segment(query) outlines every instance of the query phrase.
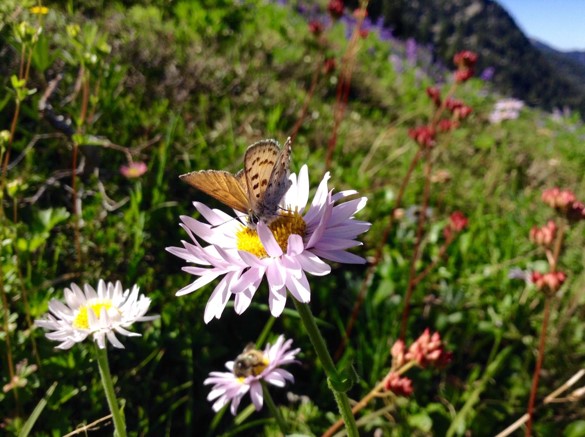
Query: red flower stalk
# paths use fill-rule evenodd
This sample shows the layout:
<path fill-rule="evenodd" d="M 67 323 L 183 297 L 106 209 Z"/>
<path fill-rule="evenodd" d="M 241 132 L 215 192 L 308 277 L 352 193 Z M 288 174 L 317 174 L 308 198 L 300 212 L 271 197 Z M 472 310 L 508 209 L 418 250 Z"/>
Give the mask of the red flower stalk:
<path fill-rule="evenodd" d="M 328 3 L 327 9 L 329 13 L 333 19 L 338 19 L 342 17 L 344 12 L 344 5 L 343 0 L 330 0 L 329 5 Z"/>
<path fill-rule="evenodd" d="M 330 74 L 334 72 L 336 68 L 336 63 L 335 58 L 326 58 L 323 63 L 322 72 L 326 75 Z"/>
<path fill-rule="evenodd" d="M 550 272 L 543 274 L 539 272 L 535 271 L 532 274 L 531 280 L 535 285 L 538 290 L 553 294 L 557 292 L 563 284 L 566 279 L 565 273 L 561 272 Z"/>
<path fill-rule="evenodd" d="M 535 226 L 530 231 L 529 237 L 532 242 L 538 245 L 547 247 L 552 245 L 556 235 L 557 227 L 555 221 L 549 220 L 547 224 L 540 228 Z"/>
<path fill-rule="evenodd" d="M 389 391 L 390 391 L 399 396 L 410 396 L 413 392 L 412 382 L 409 378 L 405 377 L 401 377 L 398 373 L 392 371 L 385 377 L 385 383 L 384 388 Z"/>
<path fill-rule="evenodd" d="M 441 367 L 445 365 L 451 361 L 451 353 L 445 351 L 443 347 L 442 341 L 438 332 L 436 332 L 431 335 L 428 327 L 423 333 L 409 348 L 405 356 L 407 360 L 416 361 L 418 365 L 424 368 L 430 365 Z"/>
<path fill-rule="evenodd" d="M 468 51 L 462 51 L 455 54 L 454 58 L 454 62 L 457 67 L 457 71 L 455 73 L 455 80 L 459 83 L 464 82 L 471 78 L 474 74 L 474 70 L 477 60 L 478 56 L 474 52 Z"/>
<path fill-rule="evenodd" d="M 436 87 L 428 87 L 426 91 L 428 96 L 429 96 L 435 105 L 436 107 L 440 107 L 442 102 L 440 90 Z"/>
<path fill-rule="evenodd" d="M 425 147 L 433 147 L 435 144 L 435 131 L 432 126 L 420 126 L 409 130 L 409 136 L 417 142 L 420 146 Z"/>

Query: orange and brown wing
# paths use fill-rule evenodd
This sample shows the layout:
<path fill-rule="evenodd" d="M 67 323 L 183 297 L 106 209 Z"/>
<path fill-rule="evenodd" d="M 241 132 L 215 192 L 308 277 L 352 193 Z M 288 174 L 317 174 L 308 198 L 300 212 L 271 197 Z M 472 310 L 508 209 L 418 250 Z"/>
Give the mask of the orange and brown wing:
<path fill-rule="evenodd" d="M 277 142 L 273 140 L 263 140 L 249 146 L 245 153 L 244 162 L 246 182 L 251 208 L 254 212 L 258 212 L 257 207 L 258 203 L 262 201 L 280 152 L 280 148 Z"/>
<path fill-rule="evenodd" d="M 246 187 L 242 183 L 242 178 L 239 173 L 235 176 L 225 171 L 206 170 L 182 174 L 179 178 L 194 187 L 213 197 L 227 206 L 247 214 L 249 210 L 249 201 Z"/>

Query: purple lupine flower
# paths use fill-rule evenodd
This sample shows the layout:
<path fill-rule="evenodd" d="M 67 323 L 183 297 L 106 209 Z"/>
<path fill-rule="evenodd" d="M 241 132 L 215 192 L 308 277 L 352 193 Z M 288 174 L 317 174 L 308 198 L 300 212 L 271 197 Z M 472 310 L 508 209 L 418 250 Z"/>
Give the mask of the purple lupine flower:
<path fill-rule="evenodd" d="M 480 75 L 480 78 L 484 81 L 490 81 L 493 79 L 495 72 L 495 68 L 493 67 L 488 67 L 484 69 Z"/>
<path fill-rule="evenodd" d="M 412 38 L 409 38 L 406 40 L 405 47 L 407 61 L 412 65 L 415 65 L 417 61 L 417 45 L 416 41 Z"/>

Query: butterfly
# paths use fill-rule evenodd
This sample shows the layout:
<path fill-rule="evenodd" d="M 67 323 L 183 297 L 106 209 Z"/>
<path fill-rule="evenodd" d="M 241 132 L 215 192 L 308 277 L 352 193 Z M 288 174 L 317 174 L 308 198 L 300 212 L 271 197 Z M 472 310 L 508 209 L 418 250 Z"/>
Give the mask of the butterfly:
<path fill-rule="evenodd" d="M 244 155 L 244 168 L 234 175 L 226 171 L 214 170 L 197 171 L 181 175 L 180 179 L 220 201 L 229 207 L 248 215 L 248 226 L 253 229 L 260 220 L 268 224 L 278 217 L 279 204 L 293 182 L 289 181 L 291 149 L 291 138 L 289 137 L 282 148 L 276 140 L 268 139 L 259 141 L 249 146 Z"/>

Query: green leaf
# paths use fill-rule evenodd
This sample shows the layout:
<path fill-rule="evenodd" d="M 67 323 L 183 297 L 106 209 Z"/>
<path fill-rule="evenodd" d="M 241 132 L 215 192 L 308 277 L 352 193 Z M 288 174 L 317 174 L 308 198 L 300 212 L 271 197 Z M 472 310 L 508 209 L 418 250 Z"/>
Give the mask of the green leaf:
<path fill-rule="evenodd" d="M 408 418 L 408 423 L 412 426 L 417 428 L 425 432 L 429 432 L 432 428 L 433 422 L 430 416 L 424 412 L 419 413 L 410 415 Z"/>
<path fill-rule="evenodd" d="M 43 73 L 53 62 L 56 57 L 56 55 L 51 56 L 50 51 L 48 40 L 45 34 L 41 33 L 39 36 L 38 42 L 34 47 L 32 55 L 32 61 L 35 68 L 39 73 Z"/>
<path fill-rule="evenodd" d="M 458 411 L 449 428 L 446 435 L 449 437 L 455 435 L 464 435 L 468 421 L 471 420 L 474 411 L 473 407 L 479 402 L 481 393 L 486 389 L 488 383 L 494 376 L 499 369 L 501 365 L 512 351 L 513 347 L 507 347 L 501 351 L 498 355 L 487 367 L 481 379 L 469 396 L 463 407 Z"/>
<path fill-rule="evenodd" d="M 24 437 L 28 436 L 34 425 L 47 404 L 48 399 L 52 396 L 59 382 L 54 382 L 49 388 L 46 392 L 44 397 L 40 400 L 18 434 L 19 437 Z"/>
<path fill-rule="evenodd" d="M 585 436 L 585 422 L 584 420 L 580 420 L 572 423 L 565 428 L 563 435 L 565 437 L 580 437 Z"/>

